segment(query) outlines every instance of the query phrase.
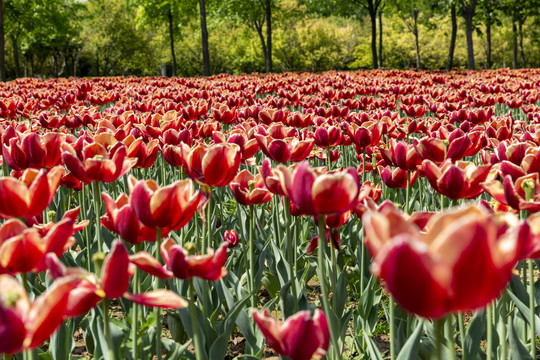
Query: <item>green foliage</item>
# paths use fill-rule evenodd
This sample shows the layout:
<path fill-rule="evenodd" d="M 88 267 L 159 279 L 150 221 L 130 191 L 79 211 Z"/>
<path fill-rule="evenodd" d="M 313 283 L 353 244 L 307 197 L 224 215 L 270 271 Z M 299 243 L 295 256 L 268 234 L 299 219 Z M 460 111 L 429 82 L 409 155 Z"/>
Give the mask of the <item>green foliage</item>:
<path fill-rule="evenodd" d="M 160 75 L 162 65 L 171 66 L 169 26 L 169 13 L 172 17 L 177 73 L 182 76 L 193 76 L 202 74 L 202 59 L 197 1 L 193 0 L 49 0 L 5 0 L 6 56 L 8 75 L 14 78 L 15 68 L 14 42 L 19 55 L 21 75 L 38 76 L 155 75 Z M 273 32 L 273 59 L 275 71 L 323 71 L 333 69 L 352 69 L 372 67 L 370 41 L 371 31 L 369 19 L 363 7 L 353 1 L 275 0 L 272 18 Z M 421 67 L 427 69 L 441 69 L 445 67 L 451 30 L 449 8 L 454 0 L 439 2 L 420 0 L 415 3 L 387 2 L 383 10 L 383 48 L 384 66 L 388 68 L 407 68 L 415 66 L 414 36 L 411 30 L 409 16 L 412 8 L 419 8 L 418 27 Z M 207 13 L 212 73 L 240 73 L 263 72 L 265 67 L 261 37 L 266 41 L 264 12 L 259 0 L 228 0 L 223 2 L 208 1 Z M 540 43 L 539 16 L 530 0 L 519 2 L 512 0 L 481 0 L 475 20 L 475 57 L 479 68 L 485 67 L 486 57 L 485 22 L 492 21 L 492 67 L 503 67 L 512 65 L 512 20 L 523 23 L 523 49 L 528 66 L 540 67 Z M 462 68 L 466 66 L 467 58 L 463 19 L 458 16 L 458 32 L 453 66 Z"/>

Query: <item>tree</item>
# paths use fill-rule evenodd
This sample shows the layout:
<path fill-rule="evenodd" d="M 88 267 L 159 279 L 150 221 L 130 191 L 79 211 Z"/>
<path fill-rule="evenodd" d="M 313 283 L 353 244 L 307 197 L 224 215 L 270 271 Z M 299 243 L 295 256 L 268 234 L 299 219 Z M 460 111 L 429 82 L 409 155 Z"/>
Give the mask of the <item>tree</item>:
<path fill-rule="evenodd" d="M 261 44 L 265 65 L 266 73 L 273 72 L 272 57 L 272 7 L 274 7 L 274 0 L 230 0 L 222 2 L 222 7 L 226 15 L 232 16 L 236 22 L 242 23 L 249 28 L 256 31 Z M 266 24 L 266 35 L 264 30 Z"/>
<path fill-rule="evenodd" d="M 468 70 L 475 70 L 474 56 L 473 33 L 473 19 L 476 12 L 476 8 L 477 0 L 460 0 L 462 11 L 463 16 L 465 21 L 466 29 L 467 52 L 468 56 Z"/>
<path fill-rule="evenodd" d="M 430 15 L 428 2 L 423 0 L 407 1 L 401 1 L 397 0 L 392 2 L 393 7 L 399 16 L 403 20 L 410 32 L 414 35 L 415 41 L 415 56 L 416 68 L 421 68 L 420 56 L 418 24 L 420 20 L 418 16 L 422 15 L 426 20 Z"/>
<path fill-rule="evenodd" d="M 492 67 L 492 36 L 491 32 L 492 26 L 501 25 L 499 16 L 499 12 L 502 6 L 502 2 L 499 0 L 480 0 L 478 4 L 479 8 L 479 16 L 483 21 L 485 25 L 486 45 L 486 68 L 489 69 Z"/>
<path fill-rule="evenodd" d="M 352 0 L 356 3 L 360 5 L 365 9 L 366 9 L 369 15 L 371 22 L 371 44 L 372 60 L 372 64 L 373 69 L 378 68 L 377 53 L 377 22 L 376 24 L 377 19 L 377 15 L 380 5 L 381 7 L 382 0 Z"/>
<path fill-rule="evenodd" d="M 208 35 L 206 13 L 206 7 L 205 0 L 199 0 L 200 27 L 201 27 L 202 50 L 203 58 L 203 73 L 205 76 L 209 76 L 211 72 L 210 71 L 210 61 L 209 52 Z"/>
<path fill-rule="evenodd" d="M 6 81 L 7 78 L 6 74 L 5 61 L 5 46 L 4 23 L 4 7 L 3 0 L 0 0 L 0 81 Z"/>
<path fill-rule="evenodd" d="M 193 13 L 189 8 L 193 8 L 192 4 L 170 0 L 139 0 L 140 6 L 142 10 L 142 19 L 150 24 L 157 25 L 165 21 L 167 23 L 172 70 L 172 77 L 177 75 L 175 47 L 175 35 L 177 32 L 179 20 L 182 15 L 185 14 Z"/>

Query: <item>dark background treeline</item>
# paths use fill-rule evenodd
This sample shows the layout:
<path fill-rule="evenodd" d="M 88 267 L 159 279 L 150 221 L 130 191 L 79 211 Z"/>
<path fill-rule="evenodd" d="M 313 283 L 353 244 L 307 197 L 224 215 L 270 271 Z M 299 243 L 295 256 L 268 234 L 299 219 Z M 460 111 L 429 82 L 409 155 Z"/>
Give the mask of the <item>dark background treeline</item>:
<path fill-rule="evenodd" d="M 174 75 L 187 76 L 231 73 L 340 70 L 366 68 L 409 68 L 432 69 L 467 68 L 484 69 L 506 67 L 540 67 L 540 0 L 427 0 L 409 1 L 387 0 L 91 0 L 0 0 L 2 10 L 0 29 L 0 80 L 26 76 L 52 77 L 127 75 Z"/>

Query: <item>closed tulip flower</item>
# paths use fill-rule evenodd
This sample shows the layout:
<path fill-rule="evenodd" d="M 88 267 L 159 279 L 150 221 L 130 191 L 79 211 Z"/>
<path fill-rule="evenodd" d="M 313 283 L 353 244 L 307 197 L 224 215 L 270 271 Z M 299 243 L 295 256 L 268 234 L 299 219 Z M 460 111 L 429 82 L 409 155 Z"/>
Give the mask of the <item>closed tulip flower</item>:
<path fill-rule="evenodd" d="M 38 169 L 45 168 L 51 168 L 61 163 L 61 152 L 60 145 L 68 140 L 69 136 L 65 134 L 49 132 L 44 134 L 38 134 L 34 132 L 30 132 L 21 138 L 15 137 L 10 139 L 9 146 L 3 143 L 2 154 L 3 158 L 10 167 L 15 170 L 23 170 L 29 168 L 34 168 Z"/>
<path fill-rule="evenodd" d="M 481 207 L 471 205 L 461 209 L 453 209 L 433 215 L 427 222 L 423 231 L 409 218 L 392 206 L 381 207 L 378 211 L 367 211 L 363 217 L 366 244 L 373 258 L 371 270 L 375 276 L 384 281 L 386 287 L 400 305 L 408 311 L 427 318 L 439 318 L 448 313 L 471 311 L 483 307 L 499 296 L 506 286 L 512 274 L 516 262 L 522 258 L 528 242 L 528 227 L 523 223 L 518 225 L 518 219 L 510 214 L 493 215 Z"/>
<path fill-rule="evenodd" d="M 321 310 L 317 309 L 312 316 L 311 311 L 301 311 L 287 318 L 283 323 L 271 317 L 267 308 L 262 311 L 252 310 L 251 313 L 254 319 L 265 338 L 268 346 L 275 350 L 280 355 L 295 360 L 307 360 L 322 359 L 326 354 L 329 344 L 330 336 L 327 321 L 325 315 Z"/>

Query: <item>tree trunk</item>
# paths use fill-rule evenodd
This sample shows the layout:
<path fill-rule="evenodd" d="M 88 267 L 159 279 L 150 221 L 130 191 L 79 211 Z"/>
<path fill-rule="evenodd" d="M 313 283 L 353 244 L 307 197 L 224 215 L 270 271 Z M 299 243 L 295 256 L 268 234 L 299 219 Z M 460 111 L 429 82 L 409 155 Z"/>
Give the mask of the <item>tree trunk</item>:
<path fill-rule="evenodd" d="M 372 6 L 371 5 L 369 12 L 370 17 L 371 21 L 371 41 L 372 61 L 372 65 L 373 69 L 377 69 L 378 67 L 377 52 L 377 43 L 376 45 L 377 36 L 376 17 L 377 15 Z M 372 1 L 369 2 L 372 4 Z"/>
<path fill-rule="evenodd" d="M 261 26 L 255 26 L 257 33 L 261 42 L 262 49 L 265 62 L 265 69 L 268 69 L 269 65 L 268 66 L 267 48 L 265 40 L 263 34 L 262 27 L 262 23 Z"/>
<path fill-rule="evenodd" d="M 171 50 L 172 68 L 172 77 L 176 76 L 176 59 L 174 45 L 173 23 L 173 18 L 171 10 L 169 8 L 168 15 L 169 26 L 170 46 Z"/>
<path fill-rule="evenodd" d="M 491 22 L 489 19 L 486 23 L 486 69 L 490 69 L 492 65 L 491 62 Z"/>
<path fill-rule="evenodd" d="M 272 11 L 271 7 L 272 3 L 272 0 L 266 0 L 265 12 L 266 28 L 266 72 L 270 74 L 273 70 L 272 55 Z"/>
<path fill-rule="evenodd" d="M 471 0 L 467 1 L 465 0 L 461 0 L 463 8 L 463 16 L 465 20 L 466 30 L 467 47 L 468 61 L 468 70 L 475 70 L 474 58 L 473 35 L 473 18 L 475 14 L 476 6 L 476 0 Z"/>
<path fill-rule="evenodd" d="M 202 39 L 203 65 L 203 72 L 204 76 L 210 76 L 210 59 L 209 54 L 208 33 L 206 21 L 206 17 L 205 0 L 199 0 L 200 20 L 201 31 Z"/>
<path fill-rule="evenodd" d="M 13 53 L 15 66 L 15 75 L 17 79 L 20 76 L 21 72 L 20 62 L 17 39 L 15 35 L 11 35 L 11 40 L 13 49 Z"/>
<path fill-rule="evenodd" d="M 382 68 L 383 66 L 383 34 L 382 15 L 382 11 L 379 11 L 378 13 L 379 27 L 379 68 Z"/>
<path fill-rule="evenodd" d="M 517 68 L 517 27 L 515 22 L 513 19 L 512 24 L 512 68 L 515 69 Z"/>
<path fill-rule="evenodd" d="M 96 76 L 99 76 L 100 72 L 100 68 L 99 51 L 99 47 L 97 47 L 96 50 Z"/>
<path fill-rule="evenodd" d="M 519 44 L 520 64 L 522 68 L 526 68 L 526 64 L 523 46 L 523 37 L 522 26 L 525 20 L 520 20 L 518 23 L 518 30 Z"/>
<path fill-rule="evenodd" d="M 418 17 L 418 10 L 414 8 L 413 12 L 414 24 L 414 30 L 413 30 L 415 38 L 415 42 L 416 62 L 416 68 L 420 70 L 420 63 L 419 44 L 418 25 L 417 21 Z"/>
<path fill-rule="evenodd" d="M 4 17 L 3 13 L 4 7 L 3 0 L 0 0 L 0 81 L 6 81 L 7 77 L 5 65 L 5 45 L 4 24 Z"/>
<path fill-rule="evenodd" d="M 451 8 L 451 20 L 452 26 L 450 43 L 446 69 L 449 71 L 452 69 L 453 65 L 454 52 L 455 48 L 457 33 L 457 22 L 456 5 L 454 4 Z"/>

